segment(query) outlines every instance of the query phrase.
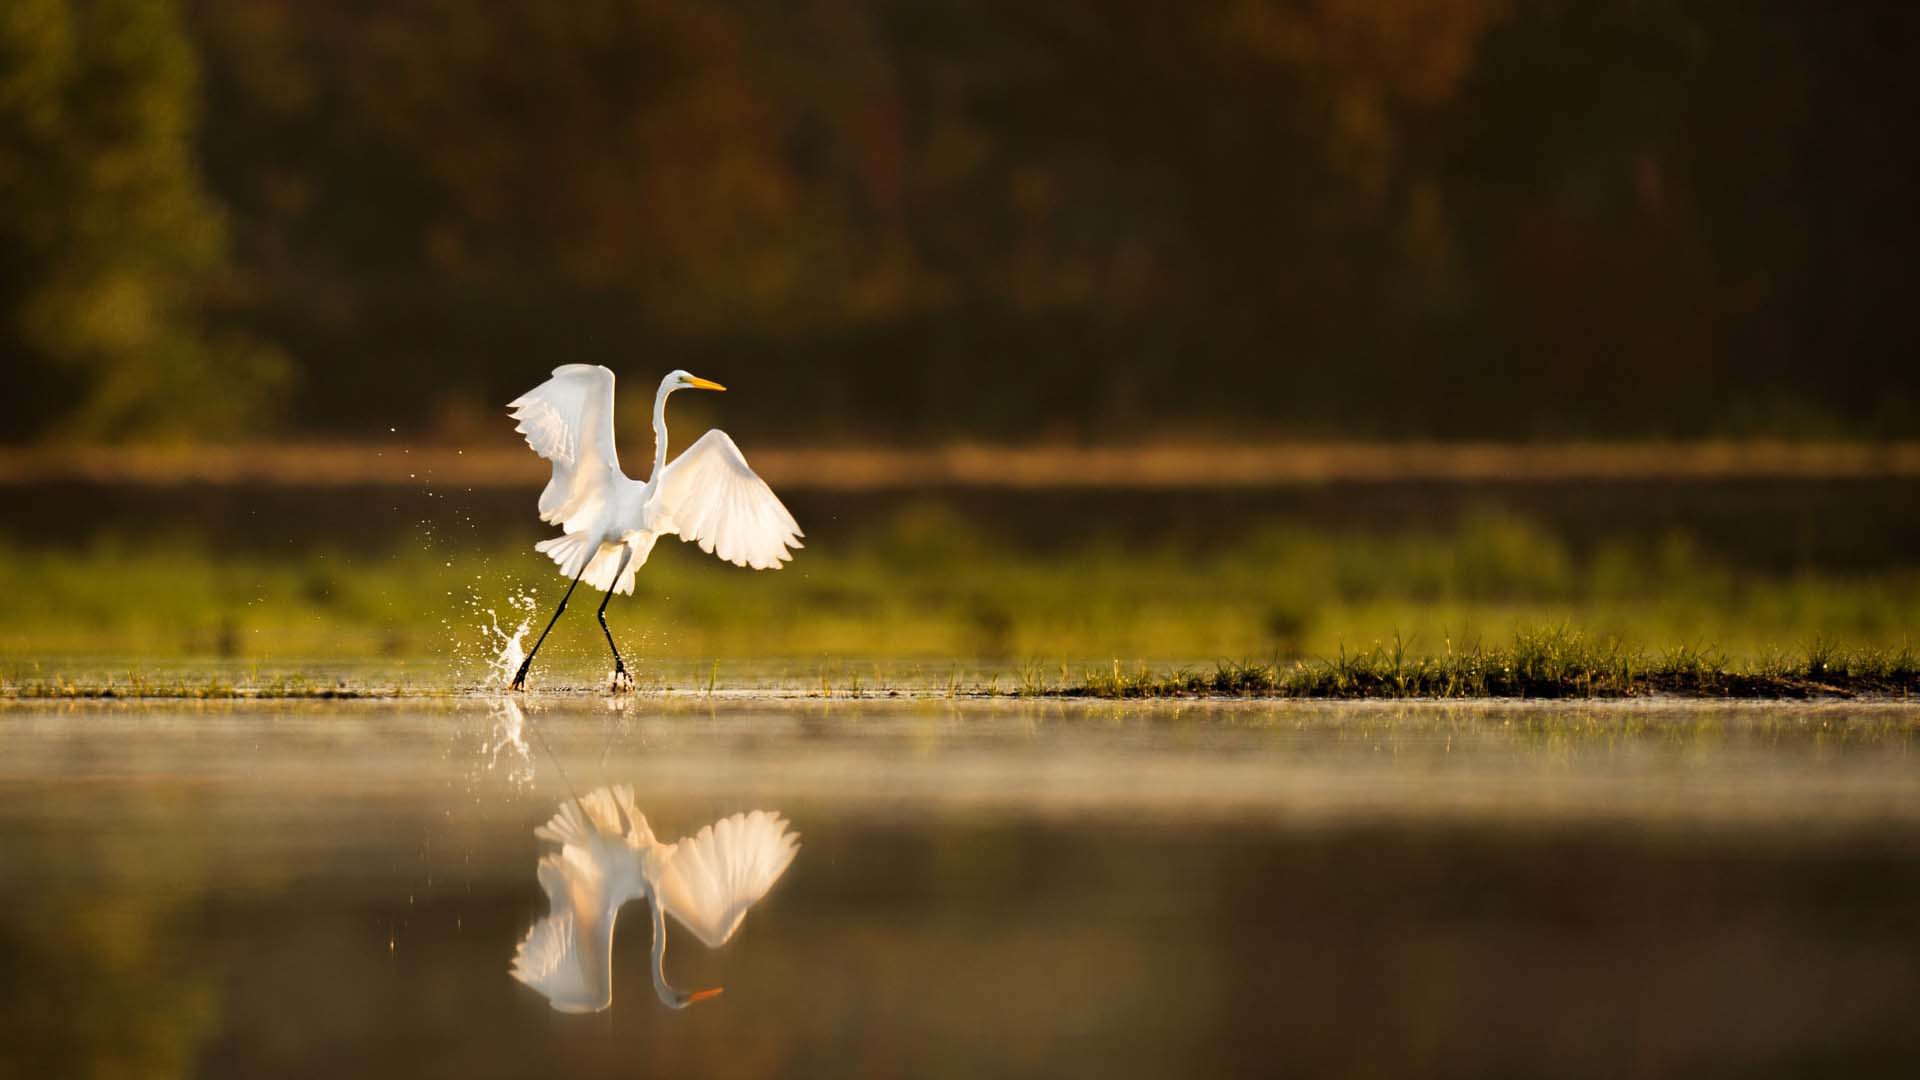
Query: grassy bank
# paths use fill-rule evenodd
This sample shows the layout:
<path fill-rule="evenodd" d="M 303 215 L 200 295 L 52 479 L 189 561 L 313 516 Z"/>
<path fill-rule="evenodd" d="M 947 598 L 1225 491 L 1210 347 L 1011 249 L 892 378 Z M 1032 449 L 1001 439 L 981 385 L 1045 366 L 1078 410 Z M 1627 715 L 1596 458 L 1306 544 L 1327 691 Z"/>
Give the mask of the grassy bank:
<path fill-rule="evenodd" d="M 1492 648 L 1475 646 L 1428 656 L 1411 656 L 1400 643 L 1330 657 L 1284 663 L 1223 663 L 1210 670 L 1155 671 L 1144 667 L 1088 672 L 1082 680 L 1052 685 L 1041 680 L 1021 692 L 1107 698 L 1146 698 L 1199 696 L 1311 698 L 1315 699 L 1620 698 L 1662 694 L 1701 698 L 1776 699 L 1870 695 L 1907 697 L 1920 692 L 1920 658 L 1911 649 L 1850 651 L 1820 641 L 1791 654 L 1774 654 L 1736 665 L 1717 651 L 1684 646 L 1656 654 L 1618 641 L 1594 641 L 1565 628 L 1517 634 L 1510 645 Z"/>
<path fill-rule="evenodd" d="M 904 510 L 856 542 L 819 541 L 778 574 L 740 571 L 669 540 L 658 547 L 634 597 L 616 597 L 607 614 L 627 653 L 645 666 L 778 657 L 822 665 L 844 658 L 917 658 L 935 666 L 957 657 L 1017 672 L 1028 660 L 1117 658 L 1163 668 L 1258 656 L 1291 673 L 1295 657 L 1333 657 L 1337 671 L 1377 654 L 1440 663 L 1465 641 L 1504 642 L 1543 626 L 1578 626 L 1591 640 L 1633 642 L 1658 658 L 1675 646 L 1710 643 L 1733 665 L 1757 666 L 1821 640 L 1897 654 L 1920 627 L 1920 569 L 1903 563 L 1843 571 L 1754 569 L 1679 534 L 1582 544 L 1521 515 L 1485 512 L 1442 530 L 1344 531 L 1279 521 L 1239 523 L 1226 540 L 1094 541 L 1054 551 L 1014 550 L 994 543 L 992 525 L 935 506 Z M 134 662 L 197 657 L 238 666 L 407 660 L 440 683 L 471 681 L 499 650 L 492 626 L 540 625 L 565 584 L 523 540 L 477 542 L 441 530 L 386 551 L 313 548 L 216 556 L 195 545 L 99 540 L 77 549 L 0 548 L 0 655 L 15 666 L 85 656 Z M 543 655 L 591 669 L 606 657 L 590 607 L 577 600 Z"/>
<path fill-rule="evenodd" d="M 1210 668 L 1160 669 L 1118 662 L 1072 675 L 1070 666 L 1027 662 L 1015 673 L 964 677 L 953 667 L 944 680 L 920 666 L 872 672 L 822 670 L 817 682 L 810 678 L 761 683 L 770 692 L 827 698 L 884 696 L 1145 699 L 1171 698 L 1424 699 L 1611 699 L 1660 695 L 1707 699 L 1908 698 L 1920 693 L 1920 656 L 1909 650 L 1847 650 L 1821 641 L 1796 651 L 1736 664 L 1719 652 L 1688 647 L 1653 653 L 1622 642 L 1594 640 L 1563 627 L 1519 633 L 1505 646 L 1450 648 L 1437 655 L 1411 655 L 1401 642 L 1331 656 L 1272 663 L 1219 663 Z M 0 677 L 0 696 L 18 699 L 183 700 L 307 700 L 438 697 L 474 692 L 477 686 L 299 675 L 167 674 L 135 670 L 120 675 Z M 717 662 L 705 678 L 688 670 L 640 681 L 639 693 L 713 694 L 721 688 Z M 563 692 L 595 692 L 592 682 L 562 687 Z"/>

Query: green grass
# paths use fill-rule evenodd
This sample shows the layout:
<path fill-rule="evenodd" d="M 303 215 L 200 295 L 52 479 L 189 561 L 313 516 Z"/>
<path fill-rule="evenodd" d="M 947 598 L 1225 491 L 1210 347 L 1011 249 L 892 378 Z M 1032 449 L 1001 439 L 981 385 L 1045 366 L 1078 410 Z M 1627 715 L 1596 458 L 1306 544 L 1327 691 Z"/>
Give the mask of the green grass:
<path fill-rule="evenodd" d="M 924 677 L 891 678 L 886 671 L 823 671 L 805 694 L 826 698 L 897 694 L 903 688 L 920 696 L 1126 699 L 1204 697 L 1331 699 L 1597 699 L 1668 695 L 1700 698 L 1761 699 L 1913 695 L 1920 692 L 1920 656 L 1909 649 L 1848 651 L 1819 640 L 1792 654 L 1776 654 L 1751 663 L 1731 664 L 1719 653 L 1686 646 L 1653 655 L 1619 641 L 1591 639 L 1567 627 L 1519 633 L 1504 647 L 1448 649 L 1437 655 L 1412 655 L 1401 641 L 1316 659 L 1266 663 L 1219 663 L 1210 670 L 1161 670 L 1115 663 L 1070 678 L 1068 666 L 1026 662 L 1006 686 L 995 673 L 966 684 L 951 670 L 944 684 Z M 331 680 L 282 675 L 235 679 L 216 674 L 162 676 L 131 671 L 119 678 L 39 677 L 0 681 L 0 696 L 29 699 L 348 699 L 441 696 L 462 692 L 462 687 L 415 688 L 390 682 Z M 643 683 L 641 693 L 679 692 L 712 695 L 718 679 L 717 661 L 701 679 L 696 671 L 679 687 L 656 679 Z"/>
<path fill-rule="evenodd" d="M 1722 654 L 1685 646 L 1654 655 L 1616 640 L 1594 640 L 1565 627 L 1517 634 L 1510 645 L 1493 648 L 1473 647 L 1427 656 L 1410 656 L 1401 643 L 1292 663 L 1222 663 L 1210 670 L 1156 671 L 1143 666 L 1092 671 L 1059 691 L 1064 695 L 1109 698 L 1144 698 L 1198 696 L 1312 698 L 1316 699 L 1617 698 L 1659 694 L 1726 698 L 1804 698 L 1820 696 L 1886 695 L 1909 696 L 1920 692 L 1920 658 L 1911 649 L 1846 651 L 1820 640 L 1793 655 L 1774 655 L 1748 664 L 1730 664 Z"/>
<path fill-rule="evenodd" d="M 124 677 L 78 678 L 70 676 L 31 677 L 0 681 L 0 697 L 23 699 L 110 700 L 221 700 L 244 699 L 273 700 L 342 700 L 420 696 L 425 693 L 390 684 L 354 686 L 319 682 L 297 676 L 282 676 L 261 680 L 235 679 L 219 674 L 197 676 L 159 675 L 130 670 Z"/>
<path fill-rule="evenodd" d="M 910 508 L 854 545 L 817 542 L 779 573 L 740 571 L 669 540 L 657 548 L 634 597 L 617 597 L 607 612 L 627 654 L 658 670 L 696 668 L 711 683 L 743 658 L 782 659 L 821 673 L 857 659 L 917 660 L 945 671 L 958 661 L 997 672 L 1005 684 L 1030 693 L 1064 688 L 1091 658 L 1121 657 L 1127 669 L 1205 665 L 1220 656 L 1269 656 L 1289 687 L 1311 676 L 1339 680 L 1384 666 L 1394 685 L 1448 671 L 1457 679 L 1482 679 L 1458 641 L 1510 642 L 1543 626 L 1577 626 L 1589 642 L 1633 642 L 1661 661 L 1676 643 L 1713 642 L 1721 657 L 1694 661 L 1702 672 L 1761 669 L 1774 656 L 1810 651 L 1808 643 L 1839 640 L 1854 649 L 1898 655 L 1920 628 L 1920 563 L 1846 571 L 1759 572 L 1678 534 L 1581 546 L 1525 517 L 1488 512 L 1445 530 L 1386 532 L 1247 522 L 1234 539 L 1210 544 L 1095 542 L 1055 552 L 1016 550 L 990 540 L 993 526 L 938 507 Z M 476 545 L 429 539 L 377 554 L 325 548 L 217 557 L 189 544 L 111 543 L 61 550 L 0 547 L 0 652 L 14 672 L 160 663 L 183 659 L 306 670 L 315 664 L 408 661 L 424 681 L 470 683 L 498 649 L 481 627 L 531 618 L 536 631 L 565 584 L 527 542 Z M 577 599 L 543 655 L 589 670 L 606 658 L 590 606 Z M 843 690 L 869 666 L 833 680 Z"/>

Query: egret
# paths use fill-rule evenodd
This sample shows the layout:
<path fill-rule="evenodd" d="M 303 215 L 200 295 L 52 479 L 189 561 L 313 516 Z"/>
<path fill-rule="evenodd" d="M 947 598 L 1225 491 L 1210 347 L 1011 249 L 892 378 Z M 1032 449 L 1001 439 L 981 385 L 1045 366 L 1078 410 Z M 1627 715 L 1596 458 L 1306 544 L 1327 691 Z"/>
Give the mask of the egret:
<path fill-rule="evenodd" d="M 611 1005 L 612 939 L 617 912 L 629 900 L 646 898 L 653 914 L 652 977 L 658 999 L 676 1010 L 720 994 L 721 987 L 688 992 L 669 986 L 663 969 L 667 913 L 712 949 L 723 945 L 739 927 L 748 909 L 764 896 L 794 860 L 800 843 L 780 814 L 763 811 L 733 814 L 675 843 L 660 843 L 635 805 L 630 785 L 599 789 L 569 802 L 534 835 L 562 846 L 539 860 L 537 874 L 549 900 L 550 913 L 531 927 L 516 952 L 511 969 L 513 977 L 545 995 L 555 1010 L 572 1013 L 598 1012 Z"/>
<path fill-rule="evenodd" d="M 724 390 L 722 385 L 678 369 L 664 376 L 653 406 L 654 456 L 650 478 L 643 483 L 627 477 L 619 466 L 613 424 L 615 374 L 604 366 L 573 364 L 555 368 L 550 379 L 510 403 L 511 416 L 535 453 L 552 463 L 552 477 L 537 503 L 542 521 L 560 526 L 563 534 L 537 544 L 572 581 L 545 629 L 521 663 L 510 686 L 521 690 L 536 654 L 582 580 L 606 593 L 596 614 L 614 657 L 613 687 L 618 690 L 632 683 L 604 615 L 614 593 L 633 594 L 636 570 L 645 563 L 658 537 L 673 534 L 728 562 L 758 570 L 779 568 L 801 544 L 802 532 L 792 515 L 749 465 L 731 437 L 717 429 L 709 430 L 669 465 L 665 413 L 668 397 L 679 389 Z"/>

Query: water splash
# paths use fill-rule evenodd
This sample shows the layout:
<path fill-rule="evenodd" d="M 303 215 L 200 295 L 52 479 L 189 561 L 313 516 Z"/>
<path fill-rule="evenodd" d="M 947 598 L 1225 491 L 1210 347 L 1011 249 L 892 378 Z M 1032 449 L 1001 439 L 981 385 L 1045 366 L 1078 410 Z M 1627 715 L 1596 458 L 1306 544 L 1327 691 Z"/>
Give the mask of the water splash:
<path fill-rule="evenodd" d="M 484 608 L 485 622 L 478 625 L 484 639 L 480 652 L 486 664 L 480 682 L 481 688 L 504 688 L 509 686 L 526 656 L 524 640 L 530 629 L 537 599 L 530 593 L 524 592 L 509 596 L 507 603 L 509 610 L 508 620 L 514 624 L 511 631 L 502 628 L 497 610 Z M 477 600 L 473 607 L 479 608 Z"/>
<path fill-rule="evenodd" d="M 510 635 L 500 629 L 496 620 L 488 629 L 501 646 L 483 679 L 483 685 L 494 687 L 508 686 L 525 659 L 523 639 L 530 626 L 528 620 L 521 620 Z"/>

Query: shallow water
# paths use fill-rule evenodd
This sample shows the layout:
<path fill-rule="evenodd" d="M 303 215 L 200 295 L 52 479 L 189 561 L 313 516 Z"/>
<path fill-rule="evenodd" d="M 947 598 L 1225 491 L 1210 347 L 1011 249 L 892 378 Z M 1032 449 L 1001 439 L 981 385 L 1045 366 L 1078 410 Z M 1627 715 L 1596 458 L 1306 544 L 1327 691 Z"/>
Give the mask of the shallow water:
<path fill-rule="evenodd" d="M 0 704 L 0 1074 L 409 1075 L 1029 1075 L 1643 1073 L 1819 1070 L 1910 1074 L 1920 1055 L 1911 1007 L 1920 996 L 1920 709 L 1905 706 L 1171 705 L 640 696 L 615 707 L 596 697 L 375 702 Z M 663 839 L 744 809 L 780 810 L 803 836 L 799 856 L 725 947 L 710 951 L 671 923 L 666 967 L 676 986 L 725 985 L 725 996 L 673 1013 L 653 996 L 644 905 L 628 906 L 613 945 L 613 1007 L 591 1016 L 562 1015 L 506 973 L 516 944 L 547 907 L 533 868 L 545 846 L 531 834 L 570 792 L 625 782 Z"/>

